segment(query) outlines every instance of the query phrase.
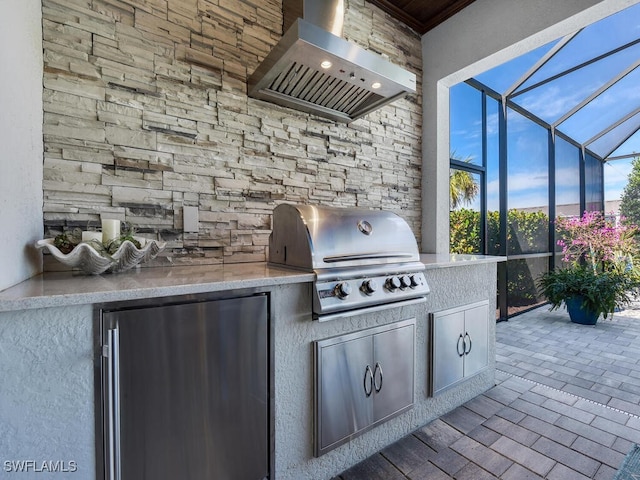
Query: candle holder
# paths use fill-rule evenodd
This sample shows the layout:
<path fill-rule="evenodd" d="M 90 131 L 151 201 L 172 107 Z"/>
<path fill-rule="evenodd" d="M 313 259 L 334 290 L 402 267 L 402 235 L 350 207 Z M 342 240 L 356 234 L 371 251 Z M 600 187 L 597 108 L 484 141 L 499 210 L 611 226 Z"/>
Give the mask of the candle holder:
<path fill-rule="evenodd" d="M 79 243 L 67 254 L 61 252 L 54 244 L 54 239 L 50 238 L 37 241 L 35 245 L 37 249 L 46 250 L 57 260 L 66 265 L 89 274 L 114 273 L 125 271 L 154 258 L 165 248 L 167 242 L 159 242 L 155 240 L 147 240 L 143 247 L 138 248 L 129 240 L 124 240 L 115 253 L 110 254 L 103 248 L 96 249 L 93 245 L 94 241 Z"/>

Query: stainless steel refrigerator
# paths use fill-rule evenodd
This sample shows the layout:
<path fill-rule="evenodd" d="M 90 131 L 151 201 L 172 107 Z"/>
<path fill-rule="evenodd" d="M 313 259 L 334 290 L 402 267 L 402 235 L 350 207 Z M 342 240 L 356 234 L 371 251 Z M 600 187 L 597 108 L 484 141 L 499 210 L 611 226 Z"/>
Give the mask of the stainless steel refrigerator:
<path fill-rule="evenodd" d="M 105 478 L 112 480 L 261 480 L 269 476 L 268 328 L 267 295 L 255 295 L 237 298 L 169 304 L 154 307 L 129 305 L 110 307 L 101 310 L 104 459 Z"/>

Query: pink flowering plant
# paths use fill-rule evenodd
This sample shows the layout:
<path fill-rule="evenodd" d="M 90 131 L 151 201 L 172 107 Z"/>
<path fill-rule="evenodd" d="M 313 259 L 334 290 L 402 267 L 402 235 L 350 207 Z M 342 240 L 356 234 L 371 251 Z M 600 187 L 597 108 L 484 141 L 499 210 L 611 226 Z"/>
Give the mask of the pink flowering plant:
<path fill-rule="evenodd" d="M 615 220 L 606 219 L 600 211 L 586 212 L 580 218 L 574 217 L 563 217 L 556 219 L 556 225 L 562 238 L 557 242 L 562 249 L 563 261 L 573 265 L 584 264 L 591 267 L 595 273 L 606 271 L 627 271 L 633 267 L 633 258 L 638 252 L 638 245 L 636 241 L 638 227 L 626 222 L 623 217 L 616 225 Z"/>
<path fill-rule="evenodd" d="M 617 223 L 613 220 L 607 219 L 601 212 L 586 212 L 579 218 L 573 217 L 557 218 L 556 223 L 561 238 L 557 243 L 562 249 L 563 260 L 566 265 L 543 274 L 538 280 L 539 287 L 550 303 L 552 310 L 557 308 L 570 297 L 578 297 L 582 300 L 581 307 L 605 318 L 619 308 L 629 303 L 634 299 L 640 285 L 640 276 L 634 266 L 634 258 L 638 256 L 638 245 L 637 241 L 638 227 L 622 219 Z"/>

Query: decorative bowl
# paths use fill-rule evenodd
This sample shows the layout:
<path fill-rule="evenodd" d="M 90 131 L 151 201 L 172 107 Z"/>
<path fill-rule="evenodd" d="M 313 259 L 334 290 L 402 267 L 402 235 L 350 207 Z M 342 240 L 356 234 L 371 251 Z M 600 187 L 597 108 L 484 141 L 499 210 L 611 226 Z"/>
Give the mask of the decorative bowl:
<path fill-rule="evenodd" d="M 88 274 L 115 273 L 125 271 L 134 267 L 140 263 L 153 259 L 165 248 L 167 242 L 158 242 L 154 240 L 147 240 L 145 246 L 139 249 L 130 241 L 125 240 L 114 254 L 100 253 L 89 243 L 81 242 L 68 254 L 62 253 L 54 244 L 54 239 L 50 238 L 37 241 L 35 246 L 39 249 L 45 249 L 59 261 L 68 266 L 79 269 Z"/>

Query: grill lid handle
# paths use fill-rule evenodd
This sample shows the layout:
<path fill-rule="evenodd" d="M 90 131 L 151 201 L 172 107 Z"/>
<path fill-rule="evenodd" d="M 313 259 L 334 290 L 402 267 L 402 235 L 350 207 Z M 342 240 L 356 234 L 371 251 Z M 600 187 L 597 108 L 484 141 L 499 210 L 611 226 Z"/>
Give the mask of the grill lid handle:
<path fill-rule="evenodd" d="M 393 258 L 412 258 L 414 254 L 407 253 L 391 254 L 383 252 L 379 253 L 375 253 L 353 254 L 345 255 L 327 256 L 322 259 L 326 263 L 332 263 L 345 261 L 360 260 L 374 259 Z"/>

